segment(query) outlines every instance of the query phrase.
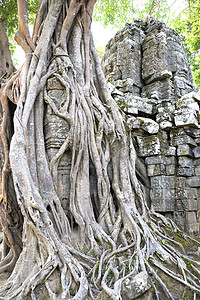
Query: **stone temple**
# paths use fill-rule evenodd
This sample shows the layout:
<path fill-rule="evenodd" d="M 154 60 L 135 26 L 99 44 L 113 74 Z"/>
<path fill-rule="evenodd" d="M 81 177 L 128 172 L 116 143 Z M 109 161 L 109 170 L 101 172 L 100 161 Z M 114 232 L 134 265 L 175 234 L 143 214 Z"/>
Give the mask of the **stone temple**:
<path fill-rule="evenodd" d="M 168 27 L 163 23 L 150 17 L 146 22 L 139 19 L 132 24 L 128 24 L 109 41 L 102 62 L 103 69 L 113 97 L 119 104 L 126 115 L 135 140 L 135 144 L 139 158 L 145 163 L 149 180 L 149 200 L 154 210 L 175 220 L 178 225 L 190 233 L 198 234 L 200 230 L 200 112 L 199 108 L 200 102 L 200 93 L 194 85 L 190 66 L 180 38 L 176 32 Z"/>

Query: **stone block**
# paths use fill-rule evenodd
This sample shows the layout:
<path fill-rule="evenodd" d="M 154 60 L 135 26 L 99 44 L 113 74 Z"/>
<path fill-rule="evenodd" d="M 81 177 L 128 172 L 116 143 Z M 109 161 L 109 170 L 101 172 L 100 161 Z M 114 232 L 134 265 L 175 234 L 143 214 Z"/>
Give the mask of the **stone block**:
<path fill-rule="evenodd" d="M 151 177 L 150 181 L 151 185 L 152 188 L 157 189 L 174 189 L 176 186 L 175 177 L 173 176 L 167 176 L 161 175 L 163 176 L 159 176 Z"/>
<path fill-rule="evenodd" d="M 200 146 L 199 146 L 197 148 L 196 146 L 193 150 L 194 156 L 196 158 L 200 158 Z"/>
<path fill-rule="evenodd" d="M 184 177 L 176 177 L 175 180 L 175 186 L 178 190 L 178 188 L 184 189 L 186 185 L 186 178 Z"/>
<path fill-rule="evenodd" d="M 200 129 L 189 127 L 184 129 L 186 133 L 192 137 L 192 138 L 196 138 L 195 139 L 200 137 Z"/>
<path fill-rule="evenodd" d="M 176 204 L 176 210 L 179 211 L 197 211 L 198 209 L 198 194 L 197 189 L 193 188 L 186 188 L 184 189 L 177 189 L 176 192 L 176 199 L 177 197 Z"/>
<path fill-rule="evenodd" d="M 186 180 L 186 185 L 190 187 L 200 187 L 200 177 L 196 176 L 192 176 L 194 177 L 188 178 Z"/>
<path fill-rule="evenodd" d="M 190 126 L 198 128 L 198 121 L 196 116 L 193 111 L 184 111 L 182 110 L 178 112 L 177 113 L 174 118 L 175 125 L 178 127 Z"/>
<path fill-rule="evenodd" d="M 197 222 L 196 213 L 194 212 L 186 212 L 185 214 L 186 218 L 185 229 L 188 233 L 192 234 L 196 234 L 199 233 L 199 223 Z"/>
<path fill-rule="evenodd" d="M 177 150 L 177 155 L 180 156 L 189 156 L 193 157 L 193 154 L 191 149 L 189 145 L 185 144 L 183 145 L 178 145 Z"/>
<path fill-rule="evenodd" d="M 200 145 L 200 137 L 196 138 L 195 137 L 194 142 L 198 145 Z"/>
<path fill-rule="evenodd" d="M 197 145 L 192 137 L 189 136 L 185 134 L 186 135 L 173 136 L 172 140 L 172 144 L 173 146 L 177 146 L 183 144 L 187 144 L 194 147 L 197 146 Z"/>
<path fill-rule="evenodd" d="M 131 126 L 134 130 L 134 128 L 140 128 L 149 133 L 152 134 L 158 133 L 159 129 L 159 127 L 158 123 L 157 123 L 151 119 L 148 118 L 138 117 L 129 125 L 133 125 Z"/>
<path fill-rule="evenodd" d="M 179 156 L 178 159 L 178 165 L 182 167 L 192 167 L 193 165 L 193 159 L 186 156 Z"/>
<path fill-rule="evenodd" d="M 161 153 L 165 155 L 166 156 L 175 156 L 176 154 L 176 147 L 170 146 L 166 148 L 162 147 L 161 149 Z"/>
<path fill-rule="evenodd" d="M 198 166 L 194 168 L 195 174 L 196 176 L 200 176 L 200 166 Z"/>
<path fill-rule="evenodd" d="M 182 212 L 175 211 L 174 214 L 174 220 L 179 227 L 183 230 L 185 229 L 185 212 L 180 211 Z"/>
<path fill-rule="evenodd" d="M 198 159 L 194 159 L 193 164 L 195 166 L 200 166 L 200 158 L 196 158 Z"/>
<path fill-rule="evenodd" d="M 158 156 L 147 157 L 145 158 L 145 162 L 147 165 L 151 165 L 164 163 L 164 157 L 160 155 L 156 155 Z"/>
<path fill-rule="evenodd" d="M 180 176 L 184 176 L 189 177 L 194 176 L 194 168 L 190 167 L 192 168 L 179 167 L 177 170 L 177 175 Z"/>
<path fill-rule="evenodd" d="M 65 88 L 56 77 L 54 77 L 47 80 L 47 90 L 64 90 Z"/>
<path fill-rule="evenodd" d="M 152 191 L 152 204 L 155 211 L 161 212 L 165 212 L 174 211 L 175 203 L 175 189 L 170 189 L 154 188 L 150 191 Z"/>
<path fill-rule="evenodd" d="M 175 157 L 173 156 L 158 155 L 156 156 L 146 157 L 145 159 L 145 163 L 148 165 L 165 164 L 163 165 L 175 165 L 176 161 Z"/>
<path fill-rule="evenodd" d="M 144 137 L 136 137 L 138 143 L 139 149 L 139 153 L 138 151 L 139 156 L 143 156 L 141 157 L 156 155 L 160 154 L 161 150 L 160 141 L 158 137 L 154 135 L 150 136 Z"/>
<path fill-rule="evenodd" d="M 179 99 L 178 100 L 176 103 L 176 106 L 179 110 L 179 108 L 183 108 L 187 107 L 192 109 L 193 110 L 198 112 L 199 110 L 199 106 L 198 104 L 193 97 L 192 93 L 190 93 L 185 95 Z"/>
<path fill-rule="evenodd" d="M 155 165 L 148 165 L 147 170 L 148 176 L 150 177 L 160 175 L 165 175 L 165 165 L 163 164 L 157 164 Z"/>
<path fill-rule="evenodd" d="M 161 130 L 166 130 L 167 131 L 171 128 L 173 127 L 173 123 L 169 121 L 162 121 L 159 125 Z"/>
<path fill-rule="evenodd" d="M 176 171 L 176 168 L 174 164 L 170 165 L 167 165 L 166 168 L 166 175 L 174 175 Z"/>
<path fill-rule="evenodd" d="M 147 272 L 145 271 L 138 273 L 136 276 L 127 278 L 127 279 L 123 281 L 122 286 L 122 299 L 132 300 L 142 295 L 151 288 L 151 284 L 149 276 Z"/>

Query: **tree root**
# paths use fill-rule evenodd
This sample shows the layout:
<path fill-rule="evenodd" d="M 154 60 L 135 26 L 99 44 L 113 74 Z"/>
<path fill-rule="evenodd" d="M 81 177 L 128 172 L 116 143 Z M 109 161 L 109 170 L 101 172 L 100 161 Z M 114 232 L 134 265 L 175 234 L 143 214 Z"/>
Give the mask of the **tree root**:
<path fill-rule="evenodd" d="M 137 177 L 136 163 L 137 156 L 131 134 L 127 129 L 126 119 L 110 95 L 98 61 L 90 35 L 91 15 L 95 0 L 82 1 L 75 7 L 76 1 L 70 1 L 69 6 L 63 5 L 63 0 L 51 1 L 44 0 L 41 4 L 33 38 L 36 48 L 33 56 L 28 56 L 20 82 L 20 89 L 17 85 L 17 107 L 14 118 L 14 133 L 9 150 L 5 147 L 9 153 L 17 200 L 24 219 L 22 241 L 22 251 L 8 280 L 0 289 L 0 299 L 22 299 L 28 295 L 36 299 L 36 287 L 43 283 L 51 299 L 55 299 L 59 296 L 62 300 L 69 298 L 81 300 L 104 291 L 112 300 L 122 299 L 122 286 L 125 279 L 132 278 L 141 271 L 145 271 L 156 280 L 156 284 L 152 283 L 155 290 L 155 296 L 157 300 L 161 289 L 169 299 L 173 299 L 173 293 L 158 274 L 158 269 L 195 293 L 200 292 L 200 284 L 198 279 L 200 272 L 200 264 L 194 254 L 188 255 L 186 249 L 171 237 L 179 233 L 178 227 L 171 221 L 149 209 L 145 201 L 144 188 Z M 69 128 L 64 142 L 49 162 L 46 154 L 43 121 L 46 106 L 50 107 L 56 116 L 67 122 Z M 57 193 L 58 167 L 67 149 L 71 152 L 69 208 L 73 223 L 63 211 L 62 202 Z M 47 80 L 53 76 L 62 85 L 65 92 L 65 98 L 57 107 L 56 100 L 47 89 Z M 60 289 L 54 290 L 50 284 L 50 276 L 57 273 L 60 281 Z M 0 271 L 8 267 L 14 257 L 9 255 L 0 262 Z M 93 187 L 90 181 L 92 171 L 95 175 L 95 183 Z M 188 236 L 186 243 L 200 244 Z M 43 4 L 48 2 L 48 7 L 45 11 Z M 73 15 L 65 14 L 74 11 Z M 186 262 L 192 267 L 191 271 Z"/>

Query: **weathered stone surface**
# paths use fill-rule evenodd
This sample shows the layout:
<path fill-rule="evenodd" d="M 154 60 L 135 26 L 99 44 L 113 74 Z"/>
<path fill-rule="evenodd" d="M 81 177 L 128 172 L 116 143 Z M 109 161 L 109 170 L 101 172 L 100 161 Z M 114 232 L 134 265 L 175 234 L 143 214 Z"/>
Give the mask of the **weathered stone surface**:
<path fill-rule="evenodd" d="M 198 127 L 198 121 L 196 113 L 194 113 L 194 111 L 190 109 L 190 111 L 187 107 L 186 109 L 180 109 L 176 111 L 176 114 L 174 118 L 175 124 L 178 127 L 191 126 L 199 128 Z"/>
<path fill-rule="evenodd" d="M 55 77 L 48 79 L 47 84 L 47 90 L 64 90 L 64 86 L 58 81 L 56 77 Z"/>
<path fill-rule="evenodd" d="M 193 147 L 196 147 L 197 145 L 193 138 L 187 134 L 183 128 L 178 128 L 171 130 L 170 135 L 172 145 L 175 146 L 187 144 Z"/>
<path fill-rule="evenodd" d="M 149 133 L 152 134 L 158 133 L 159 129 L 159 127 L 158 123 L 157 123 L 153 120 L 149 118 L 137 117 L 136 119 L 131 122 L 132 128 L 135 129 L 140 128 Z"/>
<path fill-rule="evenodd" d="M 139 146 L 139 156 L 143 156 L 141 157 L 156 155 L 161 153 L 161 150 L 160 141 L 158 137 L 154 135 L 146 137 L 137 137 L 137 141 Z"/>
<path fill-rule="evenodd" d="M 189 145 L 187 144 L 180 144 L 182 145 L 178 145 L 177 150 L 177 155 L 180 156 L 188 156 L 193 157 L 193 154 L 191 149 Z"/>
<path fill-rule="evenodd" d="M 200 177 L 195 176 L 191 178 L 188 178 L 187 181 L 187 185 L 190 187 L 200 187 Z"/>
<path fill-rule="evenodd" d="M 176 167 L 174 163 L 173 165 L 167 165 L 166 168 L 166 175 L 175 175 L 176 171 Z"/>
<path fill-rule="evenodd" d="M 175 205 L 175 189 L 165 188 L 154 188 L 150 191 L 152 191 L 152 203 L 154 210 L 159 212 L 163 212 L 168 211 L 166 212 L 174 211 Z"/>
<path fill-rule="evenodd" d="M 181 176 L 185 176 L 188 177 L 194 176 L 195 172 L 194 173 L 194 169 L 193 167 L 189 168 L 185 167 L 179 167 L 177 170 L 177 175 Z"/>
<path fill-rule="evenodd" d="M 196 147 L 193 149 L 194 157 L 196 158 L 200 158 L 200 147 L 198 147 L 200 146 Z"/>
<path fill-rule="evenodd" d="M 147 168 L 147 172 L 148 176 L 151 176 L 149 177 L 154 176 L 161 175 L 165 175 L 166 171 L 165 166 L 164 164 L 157 164 L 155 165 L 149 165 Z"/>
<path fill-rule="evenodd" d="M 193 167 L 193 159 L 189 157 L 184 156 L 180 156 L 179 158 L 178 156 L 178 165 L 182 167 L 187 167 L 185 168 L 189 167 Z"/>
<path fill-rule="evenodd" d="M 196 213 L 194 212 L 187 212 L 186 210 L 186 222 L 185 227 L 186 225 L 186 231 L 188 231 L 190 233 L 198 233 L 199 231 L 199 223 L 197 223 L 196 217 Z"/>
<path fill-rule="evenodd" d="M 152 177 L 151 180 L 151 186 L 156 189 L 160 189 L 158 188 L 165 189 L 174 189 L 175 187 L 175 177 L 173 176 L 155 176 L 157 177 Z"/>
<path fill-rule="evenodd" d="M 107 80 L 113 85 L 112 94 L 126 114 L 130 116 L 128 122 L 136 142 L 136 147 L 138 155 L 145 160 L 148 175 L 150 179 L 150 188 L 152 196 L 152 204 L 155 210 L 160 211 L 165 215 L 173 218 L 183 229 L 194 233 L 199 232 L 200 216 L 200 132 L 200 114 L 199 110 L 200 100 L 200 92 L 193 84 L 192 74 L 186 54 L 179 36 L 162 22 L 149 18 L 147 22 L 127 24 L 124 29 L 118 32 L 108 45 L 103 61 L 103 66 Z M 194 215 L 194 225 L 190 222 Z M 186 216 L 189 212 L 194 213 Z"/>
<path fill-rule="evenodd" d="M 132 300 L 142 295 L 151 288 L 151 285 L 148 273 L 144 271 L 142 272 L 141 272 L 134 277 L 129 279 L 128 277 L 122 284 L 122 299 L 131 300 Z"/>

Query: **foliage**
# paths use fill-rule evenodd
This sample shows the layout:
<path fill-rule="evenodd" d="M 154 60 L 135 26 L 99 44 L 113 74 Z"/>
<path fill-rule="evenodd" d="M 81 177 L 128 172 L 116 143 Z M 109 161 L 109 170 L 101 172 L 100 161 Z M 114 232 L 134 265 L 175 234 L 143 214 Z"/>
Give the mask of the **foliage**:
<path fill-rule="evenodd" d="M 184 46 L 185 49 L 190 60 L 190 62 L 193 74 L 195 84 L 200 87 L 200 25 L 199 15 L 200 13 L 200 1 L 198 0 L 188 0 L 188 7 L 182 11 L 182 12 L 178 17 L 173 20 L 171 25 L 172 25 L 174 29 L 178 32 L 182 39 Z"/>
<path fill-rule="evenodd" d="M 8 37 L 10 41 L 10 49 L 12 54 L 14 53 L 15 49 L 15 44 L 13 43 L 14 37 L 15 32 L 17 31 L 18 23 L 18 17 L 17 0 L 0 0 L 0 19 L 4 22 L 7 32 Z M 30 24 L 34 24 L 35 17 L 36 15 L 40 0 L 29 0 L 28 2 L 29 16 L 29 22 Z"/>
<path fill-rule="evenodd" d="M 153 0 L 155 1 L 149 0 L 145 0 L 147 1 L 143 1 L 143 6 L 142 8 L 138 8 L 136 12 L 139 17 L 145 19 L 148 14 L 150 14 L 156 18 L 157 19 L 161 19 L 165 21 L 167 21 L 168 16 L 169 12 L 169 6 L 167 0 Z"/>
<path fill-rule="evenodd" d="M 94 16 L 94 20 L 102 22 L 105 27 L 109 24 L 116 26 L 114 27 L 122 28 L 126 22 L 133 22 L 135 17 L 139 17 L 145 19 L 147 15 L 151 12 L 151 15 L 158 19 L 168 20 L 167 19 L 169 11 L 169 7 L 167 1 L 168 0 L 144 0 L 139 2 L 131 0 L 121 0 L 117 1 L 113 0 L 98 0 L 95 7 Z"/>
<path fill-rule="evenodd" d="M 16 31 L 18 22 L 17 9 L 17 0 L 1 0 L 0 3 L 0 19 L 3 20 L 6 27 L 8 36 L 11 37 L 13 36 Z"/>

